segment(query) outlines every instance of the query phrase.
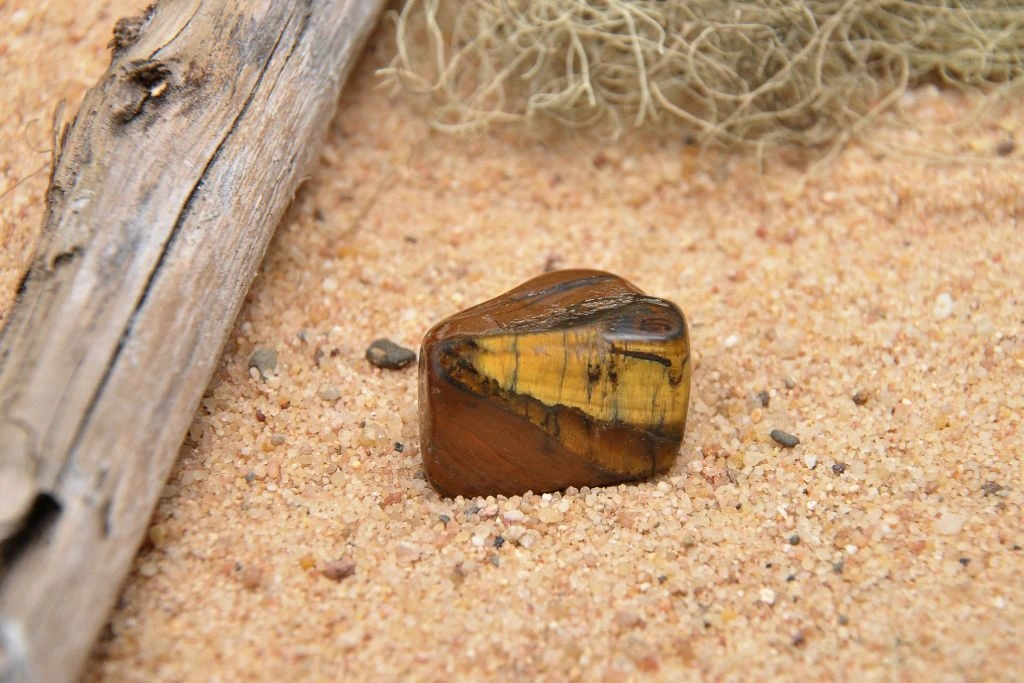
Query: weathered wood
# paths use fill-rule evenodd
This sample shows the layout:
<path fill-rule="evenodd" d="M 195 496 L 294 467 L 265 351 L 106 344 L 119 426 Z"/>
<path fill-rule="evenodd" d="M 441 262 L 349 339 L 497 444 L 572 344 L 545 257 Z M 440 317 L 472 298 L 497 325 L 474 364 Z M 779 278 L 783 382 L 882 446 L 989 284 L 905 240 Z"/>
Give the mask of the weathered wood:
<path fill-rule="evenodd" d="M 0 681 L 67 681 L 76 678 L 110 609 L 142 537 L 157 498 L 270 237 L 316 153 L 344 81 L 383 7 L 383 0 L 163 0 L 140 17 L 118 23 L 112 65 L 85 98 L 72 124 L 59 137 L 41 242 L 0 342 Z"/>

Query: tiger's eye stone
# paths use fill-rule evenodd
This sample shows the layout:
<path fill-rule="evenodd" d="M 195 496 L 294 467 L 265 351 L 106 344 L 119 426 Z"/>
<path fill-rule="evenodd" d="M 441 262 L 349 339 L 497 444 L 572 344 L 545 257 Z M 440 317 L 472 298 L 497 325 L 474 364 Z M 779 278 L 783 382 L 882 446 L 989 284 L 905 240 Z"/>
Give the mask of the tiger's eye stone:
<path fill-rule="evenodd" d="M 620 277 L 599 271 L 571 270 L 543 274 L 496 298 L 445 319 L 426 334 L 420 356 L 419 399 L 421 444 L 426 474 L 436 489 L 444 496 L 511 495 L 640 480 L 670 469 L 682 441 L 687 413 L 691 372 L 687 326 L 682 312 L 671 302 L 646 295 Z"/>

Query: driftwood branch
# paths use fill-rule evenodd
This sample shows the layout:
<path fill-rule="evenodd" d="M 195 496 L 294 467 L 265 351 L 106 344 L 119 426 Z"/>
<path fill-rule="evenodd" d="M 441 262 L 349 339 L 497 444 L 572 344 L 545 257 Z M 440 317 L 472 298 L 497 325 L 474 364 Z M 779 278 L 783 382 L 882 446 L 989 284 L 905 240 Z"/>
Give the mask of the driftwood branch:
<path fill-rule="evenodd" d="M 383 0 L 163 0 L 139 17 L 117 23 L 113 64 L 86 96 L 71 126 L 59 132 L 41 242 L 0 340 L 0 681 L 69 681 L 78 675 L 105 620 L 144 533 L 152 510 L 270 237 L 311 162 L 334 111 L 341 87 L 382 9 Z"/>

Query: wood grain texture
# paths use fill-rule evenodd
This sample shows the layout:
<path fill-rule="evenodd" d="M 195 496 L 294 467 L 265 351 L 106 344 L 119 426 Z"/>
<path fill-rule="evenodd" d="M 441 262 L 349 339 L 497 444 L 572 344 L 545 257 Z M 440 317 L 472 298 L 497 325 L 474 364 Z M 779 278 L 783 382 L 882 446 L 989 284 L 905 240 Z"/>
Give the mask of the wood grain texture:
<path fill-rule="evenodd" d="M 0 342 L 0 681 L 69 681 L 78 674 L 136 552 L 156 500 L 271 235 L 316 154 L 344 81 L 383 8 L 383 0 L 164 0 L 139 17 L 118 23 L 112 65 L 86 96 L 72 124 L 58 134 L 42 238 Z"/>

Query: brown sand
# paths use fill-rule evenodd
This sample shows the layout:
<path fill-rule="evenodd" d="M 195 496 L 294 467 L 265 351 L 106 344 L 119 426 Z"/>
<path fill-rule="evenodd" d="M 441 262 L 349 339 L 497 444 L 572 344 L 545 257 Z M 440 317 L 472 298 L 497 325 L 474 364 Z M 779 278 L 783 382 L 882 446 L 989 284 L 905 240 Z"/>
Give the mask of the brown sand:
<path fill-rule="evenodd" d="M 388 61 L 390 42 L 381 34 L 349 87 L 319 165 L 278 232 L 154 516 L 152 529 L 89 670 L 88 680 L 494 680 L 878 679 L 1009 680 L 1024 675 L 1018 636 L 1024 629 L 1021 435 L 1024 406 L 1024 167 L 1020 150 L 998 160 L 994 150 L 1013 135 L 1024 140 L 1024 110 L 996 117 L 957 136 L 900 134 L 904 145 L 981 153 L 999 163 L 938 165 L 854 146 L 813 174 L 771 158 L 764 174 L 750 157 L 703 156 L 675 141 L 639 140 L 608 146 L 571 137 L 542 144 L 502 135 L 466 140 L 430 135 L 417 115 L 375 87 L 374 69 Z M 415 369 L 381 373 L 362 360 L 366 344 L 382 335 L 413 347 L 433 321 L 523 281 L 549 266 L 606 268 L 680 304 L 690 318 L 697 362 L 688 431 L 679 463 L 668 476 L 640 485 L 506 499 L 441 500 L 420 477 Z M 145 1 L 94 2 L 72 13 L 63 2 L 17 2 L 0 8 L 0 101 L 3 107 L 0 171 L 4 190 L 47 161 L 49 112 L 60 96 L 75 104 L 106 63 L 105 43 L 114 18 L 141 8 Z M 0 200 L 0 310 L 5 312 L 41 220 L 45 170 Z M 249 374 L 247 359 L 258 347 L 277 350 L 278 372 L 265 383 Z M 914 107 L 939 119 L 961 104 L 951 96 L 924 92 Z M 766 436 L 776 427 L 800 436 L 800 445 L 784 450 Z"/>

